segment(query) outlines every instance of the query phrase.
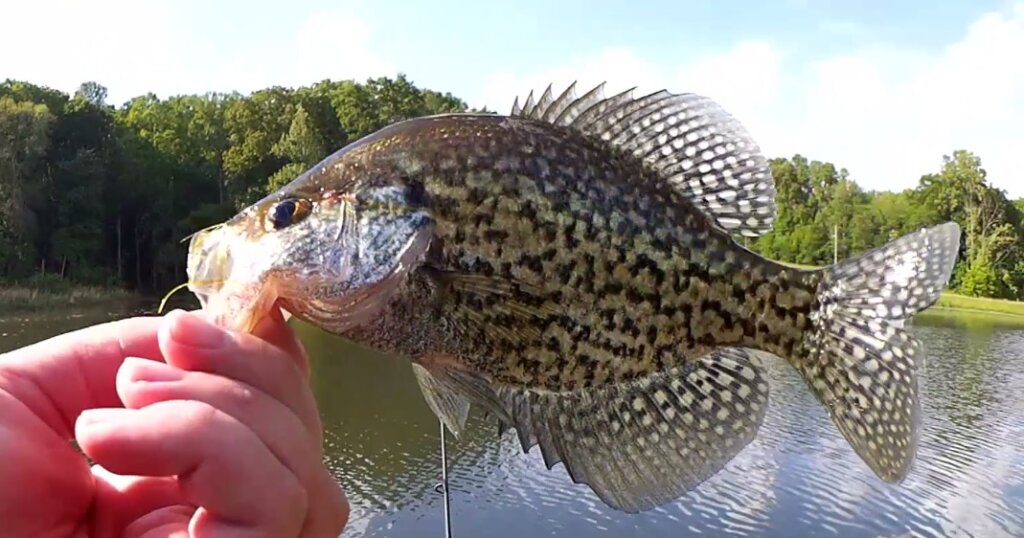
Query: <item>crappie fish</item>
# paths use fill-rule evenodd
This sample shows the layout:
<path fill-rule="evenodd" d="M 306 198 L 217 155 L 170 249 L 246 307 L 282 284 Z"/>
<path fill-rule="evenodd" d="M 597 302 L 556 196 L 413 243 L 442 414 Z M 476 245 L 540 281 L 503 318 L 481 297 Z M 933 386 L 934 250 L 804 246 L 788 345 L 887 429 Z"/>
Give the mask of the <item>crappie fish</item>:
<path fill-rule="evenodd" d="M 954 222 L 924 229 L 825 269 L 799 270 L 767 259 L 739 245 L 737 237 L 756 238 L 772 229 L 775 187 L 767 160 L 740 123 L 707 97 L 663 91 L 635 98 L 631 90 L 605 98 L 602 85 L 578 97 L 573 87 L 516 102 L 510 115 L 451 114 L 401 121 L 347 146 L 221 226 L 193 237 L 188 265 L 192 291 L 230 327 L 249 329 L 273 302 L 300 319 L 362 345 L 410 359 L 429 407 L 457 435 L 472 404 L 498 419 L 501 433 L 514 427 L 525 452 L 537 444 L 549 469 L 561 461 L 574 482 L 587 484 L 608 506 L 633 513 L 674 500 L 720 470 L 752 440 L 764 417 L 769 394 L 763 361 L 780 358 L 795 367 L 859 457 L 884 482 L 903 480 L 916 454 L 920 416 L 916 370 L 925 353 L 903 323 L 935 302 L 948 281 L 959 249 L 960 229 Z"/>

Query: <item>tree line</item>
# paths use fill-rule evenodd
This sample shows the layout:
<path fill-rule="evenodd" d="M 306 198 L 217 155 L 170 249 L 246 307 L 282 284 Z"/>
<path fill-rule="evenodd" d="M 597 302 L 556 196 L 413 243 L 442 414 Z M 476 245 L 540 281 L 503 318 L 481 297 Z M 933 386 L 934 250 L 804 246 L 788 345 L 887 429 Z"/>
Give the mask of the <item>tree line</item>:
<path fill-rule="evenodd" d="M 126 287 L 144 292 L 161 292 L 185 279 L 186 235 L 232 216 L 239 209 L 283 185 L 334 150 L 394 122 L 423 115 L 470 110 L 465 102 L 451 94 L 417 87 L 403 75 L 358 81 L 324 81 L 298 88 L 272 87 L 248 94 L 216 93 L 159 98 L 149 93 L 117 106 L 108 105 L 106 88 L 88 81 L 72 95 L 16 79 L 0 83 L 0 283 L 38 286 L 84 284 Z M 774 231 L 747 246 L 777 260 L 822 266 L 832 261 L 834 246 L 842 259 L 927 225 L 953 220 L 961 224 L 965 235 L 952 286 L 968 295 L 1024 299 L 1024 200 L 1010 201 L 1004 192 L 990 186 L 978 156 L 959 149 L 943 159 L 936 172 L 922 176 L 915 188 L 899 192 L 865 192 L 835 165 L 796 156 L 771 160 L 780 206 Z"/>
<path fill-rule="evenodd" d="M 963 231 L 960 254 L 949 286 L 961 293 L 972 296 L 1024 300 L 1024 199 L 1010 200 L 1005 192 L 989 185 L 980 157 L 962 148 L 942 157 L 938 171 L 921 176 L 916 187 L 898 192 L 865 191 L 849 178 L 846 169 L 837 169 L 832 163 L 811 161 L 800 155 L 787 159 L 776 158 L 771 161 L 777 192 L 778 214 L 774 229 L 749 247 L 773 259 L 809 265 L 825 265 L 857 254 L 924 227 L 951 221 L 957 222 Z"/>
<path fill-rule="evenodd" d="M 0 282 L 53 285 L 61 282 L 124 286 L 146 292 L 161 291 L 183 280 L 187 244 L 180 241 L 192 232 L 222 220 L 291 179 L 335 149 L 398 120 L 423 115 L 467 110 L 466 103 L 449 94 L 420 89 L 402 75 L 395 78 L 382 77 L 361 83 L 350 81 L 324 81 L 302 88 L 271 87 L 248 95 L 213 93 L 160 98 L 149 93 L 116 107 L 106 103 L 106 89 L 95 82 L 84 83 L 72 96 L 28 82 L 8 80 L 0 85 Z"/>

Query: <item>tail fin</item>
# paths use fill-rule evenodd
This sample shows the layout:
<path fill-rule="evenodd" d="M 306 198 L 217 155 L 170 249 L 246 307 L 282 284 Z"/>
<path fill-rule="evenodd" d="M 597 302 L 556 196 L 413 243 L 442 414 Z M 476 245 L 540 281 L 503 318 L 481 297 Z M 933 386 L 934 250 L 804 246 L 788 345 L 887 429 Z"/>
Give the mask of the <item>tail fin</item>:
<path fill-rule="evenodd" d="M 888 482 L 899 482 L 905 477 L 915 456 L 920 424 L 916 370 L 923 358 L 922 345 L 902 327 L 907 319 L 934 304 L 948 283 L 959 248 L 960 228 L 956 223 L 947 223 L 910 234 L 883 246 L 825 269 L 818 293 L 819 306 L 813 317 L 813 329 L 804 342 L 805 356 L 794 361 L 819 400 L 827 407 L 834 423 L 860 457 L 879 477 Z"/>

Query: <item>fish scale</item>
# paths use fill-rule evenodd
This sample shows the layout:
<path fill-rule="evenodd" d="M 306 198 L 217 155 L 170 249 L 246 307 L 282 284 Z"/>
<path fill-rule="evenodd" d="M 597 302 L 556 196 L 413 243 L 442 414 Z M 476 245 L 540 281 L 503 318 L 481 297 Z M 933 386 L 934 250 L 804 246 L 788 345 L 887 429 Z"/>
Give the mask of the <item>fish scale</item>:
<path fill-rule="evenodd" d="M 571 306 L 543 317 L 516 317 L 484 301 L 472 290 L 451 290 L 450 302 L 469 306 L 479 324 L 507 327 L 517 321 L 539 331 L 537 342 L 524 341 L 513 328 L 505 342 L 490 338 L 486 347 L 464 358 L 501 381 L 556 390 L 571 386 L 619 382 L 702 355 L 716 346 L 735 344 L 761 345 L 782 340 L 792 347 L 796 338 L 785 338 L 790 321 L 766 305 L 780 294 L 759 294 L 755 291 L 767 281 L 753 279 L 737 300 L 731 268 L 742 258 L 753 261 L 753 256 L 695 212 L 684 216 L 676 208 L 688 203 L 680 194 L 655 176 L 645 181 L 635 176 L 636 165 L 626 154 L 607 159 L 606 151 L 585 139 L 567 140 L 561 133 L 530 122 L 512 123 L 502 118 L 441 118 L 417 129 L 414 135 L 395 135 L 378 143 L 403 150 L 403 159 L 414 162 L 433 202 L 439 258 L 430 264 L 443 270 L 529 284 L 530 293 L 511 296 L 509 302 L 545 300 L 551 305 L 567 301 Z M 504 147 L 498 157 L 477 153 L 470 166 L 464 150 L 478 135 L 487 140 L 503 140 Z M 763 279 L 770 273 L 785 286 L 787 273 L 777 264 L 760 271 Z M 740 323 L 742 310 L 764 314 L 760 325 Z M 388 342 L 371 342 L 406 355 L 408 351 Z M 810 272 L 802 284 L 813 290 L 816 285 Z M 379 150 L 371 144 L 364 150 L 371 155 Z M 571 167 L 572 175 L 557 172 Z"/>
<path fill-rule="evenodd" d="M 923 348 L 904 328 L 905 321 L 934 302 L 948 282 L 959 247 L 960 229 L 954 222 L 924 229 L 830 267 L 805 271 L 773 262 L 741 246 L 736 237 L 759 237 L 771 229 L 775 216 L 775 189 L 767 160 L 740 124 L 709 98 L 663 91 L 636 98 L 630 90 L 604 98 L 602 85 L 577 98 L 574 85 L 557 95 L 549 88 L 536 100 L 532 93 L 508 115 L 450 114 L 398 122 L 343 148 L 219 228 L 194 235 L 189 258 L 190 287 L 226 326 L 247 327 L 274 301 L 300 319 L 365 346 L 409 359 L 428 406 L 455 435 L 462 431 L 471 405 L 498 419 L 499 432 L 514 430 L 526 452 L 537 445 L 548 468 L 563 463 L 573 481 L 586 484 L 608 505 L 631 513 L 676 499 L 727 465 L 757 434 L 770 397 L 763 362 L 780 358 L 795 367 L 859 457 L 881 479 L 895 483 L 907 476 L 916 451 L 920 419 L 916 374 Z"/>

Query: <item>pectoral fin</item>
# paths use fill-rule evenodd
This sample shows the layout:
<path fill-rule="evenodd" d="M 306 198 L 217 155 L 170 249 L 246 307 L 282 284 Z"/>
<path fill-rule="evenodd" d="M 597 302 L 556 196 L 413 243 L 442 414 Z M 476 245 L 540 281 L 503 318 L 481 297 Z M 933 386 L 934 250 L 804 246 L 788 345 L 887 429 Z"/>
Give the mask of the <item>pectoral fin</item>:
<path fill-rule="evenodd" d="M 414 362 L 412 366 L 418 383 L 428 406 L 450 431 L 456 436 L 460 435 L 467 419 L 470 406 L 469 402 L 457 392 L 457 388 L 453 386 L 445 377 L 435 378 L 427 368 L 420 364 Z"/>

